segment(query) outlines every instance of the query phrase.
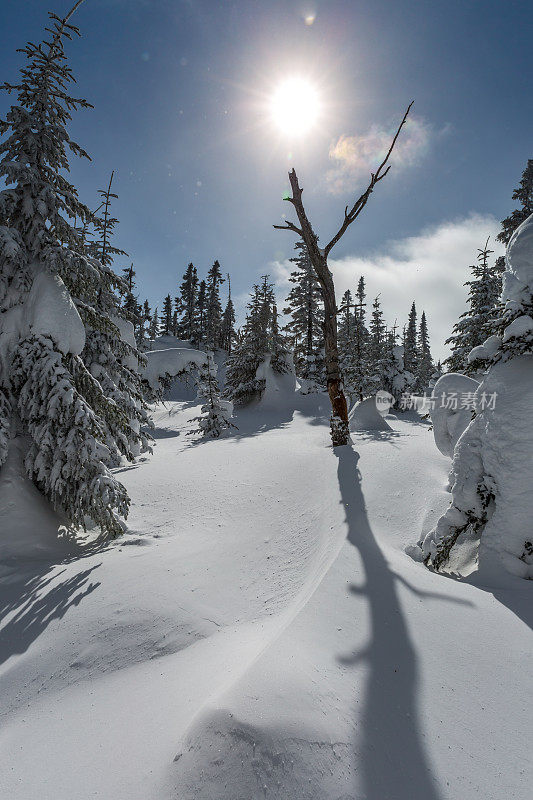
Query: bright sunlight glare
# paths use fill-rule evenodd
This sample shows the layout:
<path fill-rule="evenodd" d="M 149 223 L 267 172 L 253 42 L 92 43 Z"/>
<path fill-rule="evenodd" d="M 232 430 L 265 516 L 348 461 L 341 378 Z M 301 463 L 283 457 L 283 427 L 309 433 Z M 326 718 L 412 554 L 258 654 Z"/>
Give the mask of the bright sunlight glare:
<path fill-rule="evenodd" d="M 282 132 L 289 135 L 300 136 L 305 134 L 312 129 L 318 118 L 320 107 L 318 95 L 313 86 L 303 78 L 291 78 L 279 86 L 273 95 L 271 101 L 271 112 L 273 121 Z"/>

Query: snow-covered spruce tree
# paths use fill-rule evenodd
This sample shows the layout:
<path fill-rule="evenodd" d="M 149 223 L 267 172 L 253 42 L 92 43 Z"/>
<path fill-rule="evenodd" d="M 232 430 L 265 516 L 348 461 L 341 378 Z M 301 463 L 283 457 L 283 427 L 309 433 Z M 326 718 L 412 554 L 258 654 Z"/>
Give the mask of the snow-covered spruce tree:
<path fill-rule="evenodd" d="M 533 438 L 530 425 L 533 390 L 533 214 L 514 233 L 508 245 L 502 293 L 504 312 L 500 325 L 500 336 L 492 335 L 469 355 L 472 361 L 483 361 L 488 368 L 475 394 L 476 415 L 462 435 L 455 448 L 452 469 L 452 502 L 450 508 L 421 544 L 422 555 L 429 567 L 444 571 L 460 571 L 465 557 L 478 539 L 478 570 L 490 581 L 503 569 L 524 578 L 533 579 L 533 537 L 531 523 L 533 516 L 533 465 L 531 457 Z"/>
<path fill-rule="evenodd" d="M 160 335 L 165 336 L 172 336 L 173 318 L 173 313 L 172 300 L 169 293 L 164 299 L 162 309 L 162 314 L 160 322 Z"/>
<path fill-rule="evenodd" d="M 81 355 L 82 361 L 105 395 L 122 413 L 122 419 L 114 413 L 104 415 L 104 419 L 111 456 L 110 464 L 118 466 L 121 455 L 131 461 L 149 446 L 149 439 L 145 431 L 151 426 L 145 399 L 152 400 L 153 396 L 144 385 L 140 376 L 145 361 L 138 350 L 141 321 L 141 308 L 133 294 L 135 273 L 133 266 L 123 271 L 122 282 L 118 279 L 112 268 L 114 259 L 118 255 L 125 255 L 124 251 L 114 246 L 112 239 L 118 220 L 111 216 L 111 199 L 118 199 L 118 195 L 111 192 L 113 172 L 107 189 L 98 191 L 103 199 L 104 214 L 95 221 L 95 236 L 87 246 L 87 250 L 99 265 L 107 270 L 107 280 L 103 281 L 95 297 L 79 298 L 86 301 L 79 309 L 85 324 L 85 345 Z M 117 446 L 119 455 L 115 454 L 112 444 Z M 117 303 L 117 292 L 122 301 Z"/>
<path fill-rule="evenodd" d="M 199 426 L 189 433 L 201 433 L 204 438 L 217 438 L 230 429 L 236 427 L 231 421 L 232 407 L 231 402 L 221 400 L 219 387 L 217 379 L 217 369 L 212 353 L 208 351 L 206 363 L 199 369 L 197 381 L 198 397 L 204 401 L 201 407 L 201 415 L 193 419 Z"/>
<path fill-rule="evenodd" d="M 181 317 L 178 322 L 178 328 L 177 332 L 178 338 L 192 342 L 195 341 L 195 315 L 198 292 L 198 280 L 197 271 L 193 264 L 189 262 L 180 287 L 180 293 L 176 300 Z"/>
<path fill-rule="evenodd" d="M 235 339 L 235 314 L 234 305 L 231 296 L 231 288 L 230 275 L 227 273 L 228 289 L 228 300 L 223 314 L 221 328 L 221 348 L 224 349 L 229 355 L 231 352 L 233 343 Z"/>
<path fill-rule="evenodd" d="M 206 337 L 206 322 L 207 300 L 207 288 L 206 281 L 202 280 L 199 284 L 197 297 L 193 320 L 191 335 L 194 342 L 197 347 L 202 348 L 204 345 Z"/>
<path fill-rule="evenodd" d="M 502 221 L 502 231 L 498 234 L 497 239 L 504 244 L 508 244 L 513 233 L 533 212 L 533 159 L 529 159 L 521 178 L 520 184 L 513 192 L 512 199 L 520 201 L 520 208 L 514 210 L 507 218 Z"/>
<path fill-rule="evenodd" d="M 156 306 L 152 315 L 148 329 L 148 339 L 152 342 L 158 337 L 160 324 L 158 311 L 158 307 Z"/>
<path fill-rule="evenodd" d="M 373 394 L 379 390 L 384 388 L 386 363 L 386 329 L 378 295 L 373 302 L 369 328 L 368 353 L 367 370 L 368 368 L 367 389 L 369 394 Z"/>
<path fill-rule="evenodd" d="M 413 378 L 411 389 L 415 392 L 416 388 L 416 377 L 419 371 L 420 355 L 418 345 L 417 318 L 417 314 L 415 302 L 413 302 L 409 313 L 407 326 L 405 332 L 404 340 L 403 344 L 404 348 L 404 369 L 412 374 Z"/>
<path fill-rule="evenodd" d="M 71 524 L 83 527 L 88 518 L 112 535 L 122 531 L 119 515 L 127 516 L 129 501 L 126 491 L 107 468 L 118 460 L 121 449 L 126 449 L 133 428 L 126 412 L 109 396 L 87 366 L 87 344 L 91 330 L 119 331 L 110 317 L 111 310 L 119 316 L 119 303 L 116 292 L 121 280 L 90 252 L 82 230 L 96 223 L 94 216 L 78 197 L 76 189 L 65 179 L 69 151 L 83 157 L 87 154 L 69 138 L 66 128 L 73 110 L 91 104 L 70 97 L 67 85 L 74 80 L 66 61 L 64 41 L 78 34 L 78 29 L 51 13 L 47 39 L 39 45 L 28 43 L 21 51 L 26 57 L 19 84 L 3 84 L 4 89 L 17 95 L 17 102 L 0 123 L 0 175 L 8 186 L 0 192 L 0 309 L 2 321 L 0 378 L 3 398 L 1 416 L 11 427 L 13 435 L 19 431 L 28 438 L 24 465 L 29 477 Z M 81 221 L 81 231 L 70 222 Z"/>
<path fill-rule="evenodd" d="M 353 357 L 348 376 L 349 384 L 355 398 L 362 400 L 372 392 L 369 384 L 368 361 L 368 348 L 369 334 L 366 325 L 366 302 L 365 281 L 362 275 L 359 280 L 355 296 L 356 302 L 354 313 L 354 328 Z"/>
<path fill-rule="evenodd" d="M 263 276 L 262 283 L 254 285 L 248 307 L 248 313 L 239 338 L 227 362 L 226 379 L 224 394 L 238 404 L 243 405 L 260 397 L 265 388 L 265 379 L 257 377 L 257 369 L 265 360 L 266 356 L 271 355 L 271 367 L 279 373 L 288 372 L 288 354 L 278 328 L 274 289 L 267 276 Z"/>
<path fill-rule="evenodd" d="M 479 370 L 480 365 L 469 361 L 468 356 L 471 350 L 481 344 L 488 336 L 487 323 L 494 315 L 501 289 L 501 279 L 499 270 L 489 266 L 488 259 L 493 251 L 488 250 L 488 238 L 485 247 L 478 250 L 477 264 L 471 266 L 472 279 L 464 284 L 469 287 L 468 304 L 468 310 L 462 314 L 459 320 L 454 326 L 452 336 L 445 341 L 451 346 L 451 354 L 444 362 L 450 372 L 458 372 L 474 376 Z"/>
<path fill-rule="evenodd" d="M 430 381 L 435 372 L 435 368 L 431 354 L 428 329 L 425 312 L 423 310 L 418 333 L 418 344 L 419 360 L 417 377 L 417 391 L 423 393 L 427 391 L 429 387 Z"/>
<path fill-rule="evenodd" d="M 307 252 L 306 246 L 301 240 L 294 245 L 298 254 L 289 260 L 296 266 L 288 280 L 293 284 L 286 301 L 286 306 L 282 312 L 290 317 L 284 329 L 293 350 L 295 370 L 298 377 L 310 382 L 311 386 L 319 387 L 325 385 L 325 374 L 323 354 L 324 343 L 322 326 L 323 320 L 323 307 L 319 282 Z"/>
<path fill-rule="evenodd" d="M 213 351 L 221 347 L 222 308 L 220 298 L 220 285 L 226 280 L 222 275 L 219 262 L 216 260 L 208 273 L 206 281 L 207 300 L 206 315 L 206 348 Z"/>

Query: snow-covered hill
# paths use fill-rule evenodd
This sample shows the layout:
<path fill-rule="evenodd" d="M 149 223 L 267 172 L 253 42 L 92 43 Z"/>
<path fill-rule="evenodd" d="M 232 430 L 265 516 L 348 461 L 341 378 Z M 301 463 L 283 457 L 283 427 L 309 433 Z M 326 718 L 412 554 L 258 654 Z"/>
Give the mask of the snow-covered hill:
<path fill-rule="evenodd" d="M 128 534 L 102 550 L 97 542 L 65 543 L 65 560 L 43 547 L 35 560 L 11 554 L 1 562 L 1 753 L 0 796 L 14 800 L 252 800 L 528 800 L 531 796 L 531 716 L 529 706 L 533 649 L 533 584 L 517 579 L 492 589 L 435 575 L 405 555 L 404 547 L 432 527 L 450 500 L 445 490 L 450 462 L 438 452 L 428 428 L 416 415 L 386 419 L 392 429 L 353 433 L 354 445 L 334 451 L 329 445 L 327 398 L 306 395 L 292 404 L 281 402 L 239 413 L 235 435 L 213 442 L 199 442 L 185 435 L 199 407 L 171 399 L 155 413 L 157 445 L 153 456 L 119 472 L 133 499 Z"/>

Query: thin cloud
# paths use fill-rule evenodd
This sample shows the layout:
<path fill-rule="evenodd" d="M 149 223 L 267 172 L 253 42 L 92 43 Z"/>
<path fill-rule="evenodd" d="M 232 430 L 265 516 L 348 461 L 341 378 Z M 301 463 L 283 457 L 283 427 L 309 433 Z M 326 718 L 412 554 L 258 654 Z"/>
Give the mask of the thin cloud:
<path fill-rule="evenodd" d="M 363 177 L 369 177 L 371 172 L 376 169 L 384 158 L 389 148 L 396 129 L 393 124 L 388 128 L 373 125 L 367 133 L 357 136 L 349 136 L 343 135 L 330 147 L 329 156 L 334 165 L 328 172 L 326 178 L 328 189 L 332 194 L 339 194 L 353 188 L 354 184 Z M 411 167 L 419 163 L 428 151 L 433 132 L 432 126 L 421 117 L 414 116 L 408 119 L 398 139 L 389 162 L 396 170 Z"/>
<path fill-rule="evenodd" d="M 340 260 L 330 259 L 329 264 L 334 276 L 338 301 L 347 288 L 355 293 L 359 276 L 364 274 L 367 290 L 367 312 L 371 307 L 372 300 L 379 294 L 386 321 L 390 327 L 396 322 L 400 331 L 406 322 L 411 303 L 415 301 L 419 316 L 424 309 L 427 316 L 434 358 L 444 359 L 450 351 L 444 344 L 459 316 L 466 308 L 467 288 L 463 285 L 470 277 L 469 265 L 475 262 L 478 248 L 482 248 L 490 235 L 489 247 L 495 251 L 492 260 L 503 253 L 503 246 L 495 240 L 501 225 L 494 217 L 472 214 L 465 218 L 444 222 L 421 231 L 418 235 L 385 243 L 379 250 L 364 256 L 349 256 Z M 275 276 L 279 292 L 287 291 L 289 275 L 293 268 L 289 261 L 271 263 L 271 274 Z"/>

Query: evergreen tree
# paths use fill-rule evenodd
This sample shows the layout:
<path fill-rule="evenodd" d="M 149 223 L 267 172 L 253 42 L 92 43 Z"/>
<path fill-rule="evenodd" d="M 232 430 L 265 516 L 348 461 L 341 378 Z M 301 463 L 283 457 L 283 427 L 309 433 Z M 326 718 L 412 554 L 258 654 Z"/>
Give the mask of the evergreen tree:
<path fill-rule="evenodd" d="M 279 332 L 273 284 L 269 283 L 268 276 L 263 276 L 262 283 L 254 285 L 248 307 L 248 313 L 240 336 L 227 362 L 225 394 L 237 403 L 244 404 L 260 396 L 265 387 L 265 379 L 256 377 L 257 369 L 264 361 L 266 356 L 271 355 L 271 368 L 280 373 L 288 371 L 287 353 L 283 339 Z"/>
<path fill-rule="evenodd" d="M 514 210 L 507 218 L 502 221 L 502 230 L 497 237 L 499 241 L 507 245 L 513 233 L 520 225 L 524 221 L 533 213 L 533 159 L 529 159 L 523 173 L 519 186 L 513 192 L 512 199 L 520 201 L 520 208 Z"/>
<path fill-rule="evenodd" d="M 195 322 L 196 306 L 198 291 L 198 280 L 197 271 L 193 264 L 189 263 L 180 287 L 180 295 L 176 300 L 179 310 L 182 315 L 178 323 L 178 338 L 194 342 L 196 341 L 195 332 Z"/>
<path fill-rule="evenodd" d="M 418 346 L 417 315 L 415 303 L 413 301 L 409 315 L 407 327 L 405 331 L 404 346 L 404 368 L 413 375 L 413 389 L 415 389 L 416 379 L 419 372 L 420 362 L 420 355 Z"/>
<path fill-rule="evenodd" d="M 387 348 L 386 329 L 380 304 L 378 295 L 373 302 L 369 328 L 368 355 L 367 367 L 368 369 L 368 382 L 367 386 L 369 394 L 373 394 L 380 389 L 384 388 L 386 364 L 386 352 Z"/>
<path fill-rule="evenodd" d="M 172 300 L 169 293 L 164 299 L 163 304 L 163 311 L 161 321 L 160 335 L 164 336 L 168 336 L 172 335 L 172 327 L 173 315 Z"/>
<path fill-rule="evenodd" d="M 293 350 L 295 368 L 297 376 L 321 385 L 325 383 L 325 377 L 323 355 L 323 308 L 319 283 L 303 242 L 299 240 L 295 245 L 297 255 L 289 260 L 296 267 L 288 279 L 293 285 L 288 295 L 283 313 L 290 317 L 284 329 L 288 337 Z"/>
<path fill-rule="evenodd" d="M 493 316 L 497 305 L 501 286 L 501 280 L 499 275 L 488 263 L 488 257 L 494 251 L 488 250 L 488 239 L 484 248 L 478 250 L 477 264 L 471 266 L 472 279 L 464 284 L 469 287 L 468 304 L 468 310 L 462 314 L 459 320 L 454 326 L 452 336 L 447 339 L 445 343 L 451 345 L 451 355 L 444 361 L 450 372 L 461 372 L 467 374 L 474 374 L 479 370 L 479 365 L 468 361 L 468 355 L 473 348 L 481 345 L 488 335 L 487 320 Z"/>
<path fill-rule="evenodd" d="M 221 348 L 222 309 L 220 298 L 220 286 L 225 280 L 222 276 L 220 265 L 217 259 L 208 273 L 206 283 L 207 300 L 206 317 L 206 345 L 209 350 L 215 350 Z"/>
<path fill-rule="evenodd" d="M 158 337 L 159 333 L 159 328 L 160 324 L 159 322 L 158 307 L 156 307 L 151 318 L 150 323 L 148 330 L 148 335 L 150 340 L 153 341 Z"/>
<path fill-rule="evenodd" d="M 231 421 L 231 404 L 220 400 L 220 392 L 217 379 L 217 369 L 212 353 L 208 351 L 206 364 L 199 371 L 197 384 L 198 390 L 198 397 L 204 400 L 201 410 L 201 416 L 194 418 L 199 426 L 189 433 L 201 433 L 206 438 L 218 438 L 226 431 L 235 426 Z"/>
<path fill-rule="evenodd" d="M 233 342 L 235 338 L 235 331 L 234 327 L 235 321 L 235 314 L 233 302 L 231 296 L 231 291 L 230 274 L 227 275 L 228 285 L 228 300 L 222 317 L 221 334 L 221 347 L 229 354 L 231 353 Z"/>
<path fill-rule="evenodd" d="M 367 367 L 368 357 L 368 341 L 369 335 L 366 326 L 366 302 L 365 281 L 362 275 L 359 280 L 356 295 L 355 320 L 353 354 L 353 361 L 350 373 L 350 383 L 356 396 L 361 400 L 370 392 L 370 388 L 368 384 L 368 371 Z"/>
<path fill-rule="evenodd" d="M 202 280 L 199 285 L 198 293 L 193 324 L 193 338 L 195 343 L 199 348 L 203 347 L 206 337 L 206 323 L 207 301 L 207 288 L 206 281 Z"/>
<path fill-rule="evenodd" d="M 424 393 L 428 389 L 430 381 L 435 371 L 435 368 L 431 354 L 426 316 L 423 310 L 418 333 L 418 340 L 419 362 L 417 378 L 417 391 Z"/>
<path fill-rule="evenodd" d="M 20 425 L 27 442 L 24 464 L 28 475 L 51 502 L 75 526 L 85 527 L 87 517 L 111 535 L 122 531 L 119 515 L 126 516 L 129 504 L 128 494 L 108 469 L 124 454 L 130 455 L 134 442 L 141 448 L 140 420 L 146 418 L 138 375 L 125 364 L 129 357 L 138 364 L 139 352 L 123 340 L 116 322 L 122 319 L 116 292 L 122 282 L 109 266 L 112 253 L 108 248 L 109 214 L 105 249 L 97 260 L 94 242 L 88 243 L 83 232 L 99 223 L 65 177 L 69 151 L 85 158 L 87 154 L 68 135 L 66 128 L 74 109 L 90 107 L 90 103 L 70 97 L 67 87 L 74 79 L 65 59 L 64 41 L 78 34 L 76 27 L 50 13 L 49 37 L 39 45 L 28 43 L 22 50 L 27 59 L 18 85 L 4 84 L 3 89 L 17 94 L 17 102 L 0 123 L 0 135 L 7 137 L 0 145 L 0 176 L 8 185 L 0 194 L 0 311 L 6 324 L 14 313 L 19 319 L 18 330 L 4 349 L 0 374 L 3 429 L 0 442 L 4 440 L 7 425 Z M 103 374 L 115 388 L 118 373 L 123 376 L 139 399 L 135 421 L 124 406 L 111 397 L 91 368 L 100 362 Z M 80 221 L 81 229 L 68 221 Z M 109 365 L 110 353 L 116 361 Z"/>

